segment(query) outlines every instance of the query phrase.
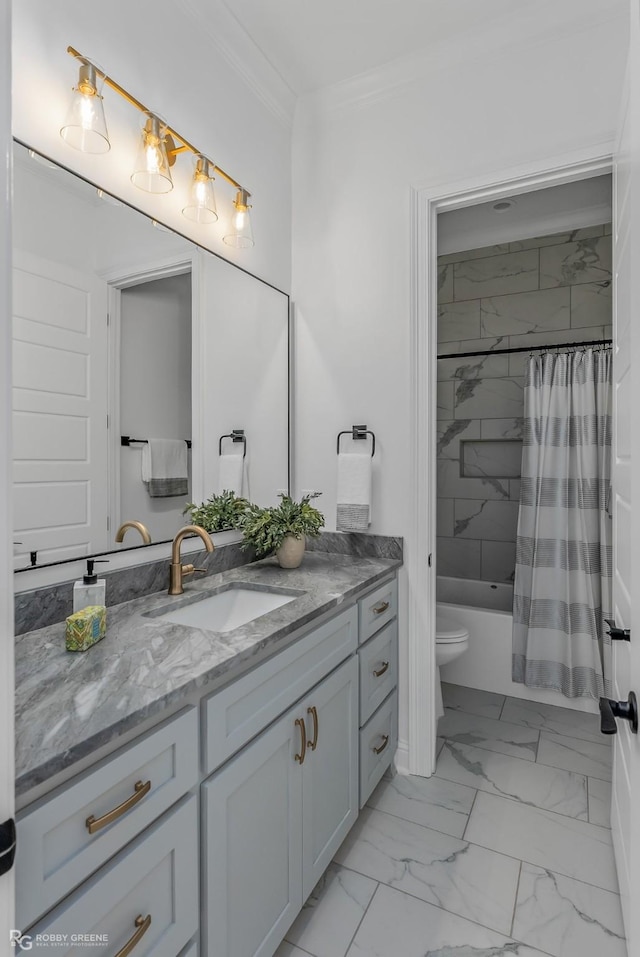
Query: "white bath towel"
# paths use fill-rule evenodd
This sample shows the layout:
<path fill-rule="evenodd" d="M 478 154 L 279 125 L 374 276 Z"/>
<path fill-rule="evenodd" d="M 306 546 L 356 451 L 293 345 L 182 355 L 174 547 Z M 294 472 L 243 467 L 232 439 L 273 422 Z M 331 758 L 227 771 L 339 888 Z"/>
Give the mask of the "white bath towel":
<path fill-rule="evenodd" d="M 141 467 L 141 476 L 150 497 L 163 497 L 184 496 L 188 494 L 188 472 L 187 445 L 184 440 L 150 439 L 142 446 Z"/>
<path fill-rule="evenodd" d="M 228 491 L 233 491 L 236 496 L 242 496 L 243 492 L 245 468 L 245 461 L 242 452 L 238 453 L 231 452 L 220 455 L 219 476 L 219 492 Z"/>
<path fill-rule="evenodd" d="M 371 522 L 372 470 L 372 458 L 369 452 L 363 453 L 342 453 L 338 453 L 337 523 L 336 528 L 341 531 L 366 531 Z"/>

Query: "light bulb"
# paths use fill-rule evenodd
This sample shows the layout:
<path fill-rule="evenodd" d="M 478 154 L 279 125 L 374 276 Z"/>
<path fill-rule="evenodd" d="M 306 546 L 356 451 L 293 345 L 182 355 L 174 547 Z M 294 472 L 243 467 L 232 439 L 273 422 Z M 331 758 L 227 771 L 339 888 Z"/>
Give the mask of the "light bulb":
<path fill-rule="evenodd" d="M 223 241 L 228 245 L 238 248 L 247 248 L 254 245 L 251 222 L 249 211 L 251 207 L 248 203 L 249 193 L 242 188 L 239 188 L 234 201 L 234 212 L 231 219 L 231 227 L 228 234 L 223 237 Z"/>
<path fill-rule="evenodd" d="M 96 70 L 93 64 L 83 60 L 79 69 L 79 78 L 77 86 L 73 88 L 73 95 L 65 123 L 60 131 L 61 137 L 72 147 L 86 153 L 98 154 L 107 152 L 110 147 L 104 114 L 102 97 L 99 90 Z"/>
<path fill-rule="evenodd" d="M 208 224 L 215 222 L 218 218 L 210 162 L 200 154 L 196 154 L 195 168 L 190 191 L 189 201 L 182 211 L 185 217 L 197 223 Z"/>
<path fill-rule="evenodd" d="M 141 133 L 141 140 L 134 170 L 130 180 L 139 188 L 150 193 L 160 193 L 169 192 L 173 187 L 166 147 L 166 133 L 161 127 L 160 119 L 152 114 L 147 114 L 147 119 Z"/>

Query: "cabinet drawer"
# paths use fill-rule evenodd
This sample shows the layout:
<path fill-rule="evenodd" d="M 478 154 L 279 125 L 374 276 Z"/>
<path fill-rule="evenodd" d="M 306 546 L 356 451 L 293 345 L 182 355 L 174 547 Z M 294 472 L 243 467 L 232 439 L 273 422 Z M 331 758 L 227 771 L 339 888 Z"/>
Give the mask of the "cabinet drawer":
<path fill-rule="evenodd" d="M 397 637 L 397 620 L 393 620 L 365 645 L 360 646 L 358 653 L 359 665 L 360 709 L 359 715 L 361 727 L 397 685 L 398 656 Z"/>
<path fill-rule="evenodd" d="M 360 732 L 360 809 L 364 805 L 390 763 L 397 747 L 397 692 L 395 691 L 380 707 Z"/>
<path fill-rule="evenodd" d="M 198 781 L 197 708 L 186 709 L 89 770 L 27 808 L 17 821 L 18 842 L 16 866 L 16 914 L 18 927 L 26 927 L 84 880 L 172 805 Z M 100 827 L 101 819 L 116 808 L 120 812 L 112 822 Z M 99 827 L 91 834 L 88 827 L 90 817 Z"/>
<path fill-rule="evenodd" d="M 364 642 L 386 624 L 397 616 L 397 581 L 395 578 L 367 595 L 358 602 L 359 614 L 359 643 Z"/>
<path fill-rule="evenodd" d="M 310 633 L 232 684 L 213 694 L 204 701 L 203 761 L 205 773 L 210 773 L 259 733 L 354 651 L 357 646 L 357 609 L 352 607 Z"/>
<path fill-rule="evenodd" d="M 35 947 L 39 946 L 37 935 L 56 935 L 55 953 L 61 957 L 70 953 L 75 957 L 95 957 L 96 949 L 113 957 L 137 934 L 139 939 L 130 952 L 137 957 L 174 957 L 196 932 L 198 925 L 197 798 L 192 794 L 152 826 L 62 904 L 28 931 Z M 77 942 L 77 935 L 106 935 L 86 944 Z"/>

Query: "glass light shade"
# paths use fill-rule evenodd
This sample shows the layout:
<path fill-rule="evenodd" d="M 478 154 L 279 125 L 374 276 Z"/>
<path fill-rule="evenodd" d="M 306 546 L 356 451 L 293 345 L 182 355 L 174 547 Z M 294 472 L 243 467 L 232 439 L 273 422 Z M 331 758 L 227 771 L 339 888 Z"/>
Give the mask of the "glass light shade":
<path fill-rule="evenodd" d="M 93 154 L 107 153 L 110 147 L 103 106 L 103 102 L 98 84 L 95 67 L 89 63 L 83 63 L 80 67 L 78 85 L 73 88 L 72 99 L 65 122 L 60 131 L 60 135 L 68 145 L 82 152 Z"/>
<path fill-rule="evenodd" d="M 239 188 L 234 203 L 234 211 L 231 220 L 231 225 L 228 233 L 223 237 L 223 241 L 228 245 L 238 248 L 246 248 L 254 246 L 254 242 L 249 211 L 250 207 L 247 201 L 249 196 L 246 190 Z"/>
<path fill-rule="evenodd" d="M 162 193 L 169 192 L 173 187 L 169 162 L 166 149 L 165 132 L 161 127 L 160 119 L 149 113 L 141 134 L 141 140 L 137 155 L 135 167 L 131 179 L 134 185 L 143 190 L 152 193 Z"/>
<path fill-rule="evenodd" d="M 190 220 L 202 224 L 209 224 L 215 222 L 218 218 L 210 162 L 204 157 L 197 154 L 195 169 L 190 192 L 189 201 L 182 211 L 184 216 Z"/>

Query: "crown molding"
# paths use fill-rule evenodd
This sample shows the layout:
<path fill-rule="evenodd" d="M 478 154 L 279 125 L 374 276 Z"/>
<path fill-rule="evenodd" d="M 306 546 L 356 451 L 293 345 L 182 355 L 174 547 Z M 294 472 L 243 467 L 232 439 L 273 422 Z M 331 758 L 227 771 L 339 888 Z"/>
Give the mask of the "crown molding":
<path fill-rule="evenodd" d="M 471 31 L 460 34 L 431 48 L 426 47 L 409 55 L 405 55 L 375 69 L 302 96 L 300 100 L 307 106 L 322 112 L 337 112 L 363 108 L 394 98 L 406 88 L 431 79 L 438 74 L 501 57 L 531 50 L 612 26 L 622 31 L 627 27 L 626 5 L 618 0 L 605 11 L 600 7 L 590 15 L 584 10 L 578 19 L 575 14 L 558 19 L 558 0 L 538 0 L 524 11 L 515 9 L 512 16 L 505 18 L 498 24 L 493 20 L 486 34 Z"/>
<path fill-rule="evenodd" d="M 291 129 L 298 98 L 240 24 L 223 0 L 178 0 L 179 5 L 187 16 L 192 20 L 198 32 L 206 35 L 225 62 L 285 128 Z"/>

